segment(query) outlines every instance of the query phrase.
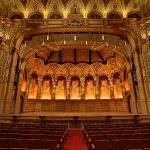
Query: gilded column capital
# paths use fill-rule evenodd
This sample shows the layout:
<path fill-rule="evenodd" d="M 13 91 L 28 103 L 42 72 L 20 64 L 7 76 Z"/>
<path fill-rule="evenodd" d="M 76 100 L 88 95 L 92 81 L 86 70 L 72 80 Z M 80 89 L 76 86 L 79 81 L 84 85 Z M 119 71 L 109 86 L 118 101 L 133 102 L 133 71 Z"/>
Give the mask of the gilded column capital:
<path fill-rule="evenodd" d="M 38 76 L 38 84 L 37 95 L 37 99 L 40 99 L 41 97 L 41 91 L 42 83 L 43 79 L 42 76 Z"/>
<path fill-rule="evenodd" d="M 109 82 L 113 82 L 114 78 L 113 80 L 113 77 L 109 77 L 108 80 Z"/>
<path fill-rule="evenodd" d="M 41 82 L 43 80 L 42 76 L 38 76 L 38 82 Z"/>

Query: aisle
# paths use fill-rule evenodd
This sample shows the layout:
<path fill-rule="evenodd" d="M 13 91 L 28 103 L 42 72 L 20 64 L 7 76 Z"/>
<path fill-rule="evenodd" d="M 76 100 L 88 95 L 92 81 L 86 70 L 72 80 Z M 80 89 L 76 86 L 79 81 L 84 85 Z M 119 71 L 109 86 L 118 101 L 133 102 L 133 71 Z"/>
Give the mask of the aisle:
<path fill-rule="evenodd" d="M 68 135 L 66 143 L 64 147 L 64 150 L 87 150 L 87 147 L 84 139 L 83 130 L 69 130 L 68 133 Z"/>

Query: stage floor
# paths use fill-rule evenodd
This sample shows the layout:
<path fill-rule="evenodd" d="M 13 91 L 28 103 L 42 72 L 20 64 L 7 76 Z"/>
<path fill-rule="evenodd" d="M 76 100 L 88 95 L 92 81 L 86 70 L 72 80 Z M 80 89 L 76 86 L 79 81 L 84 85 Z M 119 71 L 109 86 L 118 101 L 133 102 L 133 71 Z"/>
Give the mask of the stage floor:
<path fill-rule="evenodd" d="M 32 116 L 30 117 L 34 116 L 32 117 L 36 116 L 34 117 L 38 116 L 53 117 L 71 117 L 75 116 L 82 117 L 100 117 L 111 116 L 113 117 L 118 116 L 122 117 L 120 116 L 131 116 L 135 115 L 135 114 L 127 112 L 28 112 L 24 113 L 15 114 L 13 115 L 22 116 Z"/>

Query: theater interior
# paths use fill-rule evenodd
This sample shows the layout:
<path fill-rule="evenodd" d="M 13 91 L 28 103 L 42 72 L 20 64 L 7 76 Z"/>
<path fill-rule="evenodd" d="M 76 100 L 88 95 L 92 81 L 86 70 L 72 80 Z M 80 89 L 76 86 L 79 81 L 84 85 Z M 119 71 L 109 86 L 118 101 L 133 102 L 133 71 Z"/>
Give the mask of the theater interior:
<path fill-rule="evenodd" d="M 0 150 L 150 150 L 150 0 L 0 0 Z"/>

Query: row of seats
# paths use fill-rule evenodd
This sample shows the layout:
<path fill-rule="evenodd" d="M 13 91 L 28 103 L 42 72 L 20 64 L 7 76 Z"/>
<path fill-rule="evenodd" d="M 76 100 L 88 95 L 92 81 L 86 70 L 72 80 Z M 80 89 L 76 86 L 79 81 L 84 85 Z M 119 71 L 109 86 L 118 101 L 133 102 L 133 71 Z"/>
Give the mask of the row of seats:
<path fill-rule="evenodd" d="M 23 149 L 29 149 L 27 150 L 34 149 L 53 150 L 62 150 L 64 146 L 65 138 L 66 140 L 67 130 L 67 126 L 65 125 L 30 125 L 24 124 L 26 125 L 16 124 L 0 124 L 0 149 Z"/>
<path fill-rule="evenodd" d="M 131 125 L 85 125 L 84 128 L 84 132 L 86 141 L 89 149 L 92 150 L 129 150 L 133 149 L 140 150 L 150 150 L 150 124 L 135 124 Z"/>

